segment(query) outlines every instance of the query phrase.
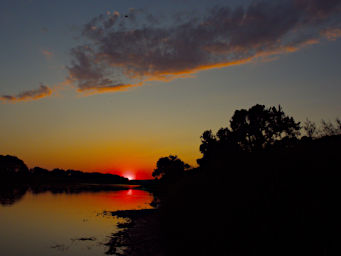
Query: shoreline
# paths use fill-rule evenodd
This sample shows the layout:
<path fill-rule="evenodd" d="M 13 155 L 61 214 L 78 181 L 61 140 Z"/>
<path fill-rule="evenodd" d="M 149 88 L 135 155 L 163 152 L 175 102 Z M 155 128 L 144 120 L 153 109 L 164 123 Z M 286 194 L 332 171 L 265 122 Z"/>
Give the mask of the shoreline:
<path fill-rule="evenodd" d="M 158 209 L 143 209 L 139 210 L 125 210 L 105 213 L 117 217 L 122 218 L 126 221 L 118 224 L 119 232 L 113 234 L 109 242 L 106 244 L 109 248 L 106 254 L 110 255 L 127 256 L 138 256 L 147 255 L 164 256 L 165 254 L 162 244 L 162 238 L 160 230 L 160 213 Z"/>

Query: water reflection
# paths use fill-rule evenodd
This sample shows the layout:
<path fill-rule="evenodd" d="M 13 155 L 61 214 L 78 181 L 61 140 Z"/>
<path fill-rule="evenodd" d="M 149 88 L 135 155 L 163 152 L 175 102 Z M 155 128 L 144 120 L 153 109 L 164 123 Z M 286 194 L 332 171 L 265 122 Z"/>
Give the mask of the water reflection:
<path fill-rule="evenodd" d="M 0 205 L 6 206 L 7 205 L 11 205 L 18 201 L 24 196 L 28 189 L 28 186 L 24 185 L 20 185 L 8 186 L 1 184 L 0 189 Z"/>
<path fill-rule="evenodd" d="M 113 191 L 102 191 L 97 187 L 95 191 L 76 189 L 69 189 L 67 193 L 56 190 L 39 193 L 31 188 L 23 186 L 9 188 L 1 187 L 0 194 L 0 255 L 12 256 L 17 255 L 68 255 L 73 256 L 82 255 L 104 255 L 107 249 L 105 244 L 110 240 L 111 234 L 118 231 L 117 224 L 119 219 L 102 213 L 106 211 L 128 210 L 133 209 L 151 208 L 150 203 L 153 199 L 152 195 L 145 191 L 132 189 Z M 69 191 L 78 191 L 73 194 Z"/>
<path fill-rule="evenodd" d="M 107 191 L 120 191 L 123 196 L 125 194 L 133 196 L 133 189 L 139 186 L 131 185 L 123 185 L 101 184 L 67 184 L 69 185 L 61 184 L 41 184 L 37 185 L 15 184 L 7 184 L 0 183 L 0 205 L 11 205 L 15 203 L 21 199 L 28 191 L 34 194 L 39 194 L 49 192 L 53 194 L 62 194 L 60 193 L 69 194 L 75 194 L 87 192 L 93 193 L 97 193 Z M 135 196 L 139 194 L 138 192 L 134 192 Z"/>

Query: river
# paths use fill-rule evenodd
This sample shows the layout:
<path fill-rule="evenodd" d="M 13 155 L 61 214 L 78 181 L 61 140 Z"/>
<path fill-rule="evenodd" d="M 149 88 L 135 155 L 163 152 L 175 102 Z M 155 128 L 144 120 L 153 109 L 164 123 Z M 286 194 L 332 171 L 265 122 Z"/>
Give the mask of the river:
<path fill-rule="evenodd" d="M 8 194 L 1 193 L 0 204 L 0 255 L 5 256 L 38 256 L 42 255 L 47 256 L 85 256 L 89 255 L 93 256 L 104 255 L 108 248 L 105 244 L 110 240 L 111 235 L 119 230 L 117 224 L 121 220 L 103 212 L 110 211 L 140 209 L 144 209 L 151 208 L 150 203 L 153 198 L 151 194 L 142 190 L 130 189 L 128 190 L 72 193 L 53 193 L 49 192 L 39 193 L 34 193 L 29 190 L 22 192 L 16 192 Z"/>

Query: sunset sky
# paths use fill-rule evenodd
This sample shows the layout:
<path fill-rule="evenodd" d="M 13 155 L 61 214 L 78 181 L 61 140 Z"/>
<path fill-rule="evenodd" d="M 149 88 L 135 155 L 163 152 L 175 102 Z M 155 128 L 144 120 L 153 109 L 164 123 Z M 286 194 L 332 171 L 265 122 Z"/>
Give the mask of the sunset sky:
<path fill-rule="evenodd" d="M 199 156 L 200 135 L 209 128 L 214 131 L 227 124 L 235 109 L 248 108 L 257 103 L 269 106 L 281 104 L 285 112 L 302 122 L 307 118 L 317 122 L 323 119 L 332 121 L 337 117 L 341 117 L 341 0 L 289 0 L 285 1 L 267 0 L 262 1 L 240 0 L 223 1 L 203 0 L 170 0 L 166 1 L 120 0 L 61 0 L 57 1 L 35 0 L 2 0 L 0 11 L 0 119 L 0 154 L 16 155 L 30 167 L 59 168 L 92 171 L 111 172 L 140 179 L 149 178 L 157 160 L 161 157 L 174 154 L 193 166 Z"/>

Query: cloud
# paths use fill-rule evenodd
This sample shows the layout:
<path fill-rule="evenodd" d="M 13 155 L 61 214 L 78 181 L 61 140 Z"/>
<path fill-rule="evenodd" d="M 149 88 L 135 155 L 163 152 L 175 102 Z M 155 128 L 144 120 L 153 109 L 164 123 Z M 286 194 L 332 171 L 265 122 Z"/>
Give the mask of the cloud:
<path fill-rule="evenodd" d="M 162 15 L 154 15 L 139 9 L 130 9 L 125 13 L 119 13 L 115 11 L 109 11 L 92 19 L 82 28 L 81 35 L 82 44 L 74 47 L 70 50 L 71 62 L 66 67 L 68 75 L 65 81 L 74 85 L 78 92 L 88 94 L 121 91 L 140 86 L 150 81 L 170 81 L 177 78 L 192 77 L 195 73 L 205 70 L 225 67 L 259 61 L 270 61 L 279 57 L 280 55 L 297 51 L 304 47 L 316 44 L 325 39 L 334 40 L 341 35 L 341 0 L 263 0 L 253 1 L 250 5 L 233 8 L 225 6 L 217 6 L 199 15 L 188 12 L 181 13 L 162 18 Z M 51 94 L 47 87 L 41 87 L 37 90 L 28 91 L 15 96 L 2 96 L 2 100 L 8 100 L 33 99 L 43 97 Z M 51 56 L 50 51 L 43 51 L 44 56 Z"/>
<path fill-rule="evenodd" d="M 339 37 L 341 37 L 341 27 L 339 28 L 329 28 L 322 31 L 321 30 L 321 34 L 330 40 L 334 41 L 335 40 Z"/>
<path fill-rule="evenodd" d="M 69 73 L 69 79 L 76 83 L 79 91 L 100 91 L 118 88 L 123 85 L 126 90 L 130 86 L 153 80 L 167 81 L 208 69 L 217 68 L 246 63 L 256 59 L 297 51 L 303 47 L 318 43 L 322 37 L 333 38 L 339 35 L 339 30 L 330 30 L 331 27 L 340 25 L 341 0 L 303 0 L 269 1 L 259 1 L 250 5 L 232 9 L 228 7 L 215 7 L 201 17 L 194 17 L 190 16 L 176 20 L 166 19 L 162 21 L 140 10 L 130 9 L 127 14 L 110 13 L 96 17 L 83 27 L 82 34 L 87 43 L 76 47 L 71 50 L 72 62 L 67 68 Z"/>
<path fill-rule="evenodd" d="M 16 95 L 4 95 L 0 96 L 0 100 L 6 102 L 13 102 L 26 101 L 35 100 L 46 97 L 52 94 L 52 91 L 48 86 L 41 84 L 39 88 L 37 89 L 25 91 L 20 93 Z"/>
<path fill-rule="evenodd" d="M 42 50 L 41 51 L 41 52 L 45 57 L 49 59 L 50 58 L 54 55 L 52 52 L 45 49 L 44 49 Z"/>

